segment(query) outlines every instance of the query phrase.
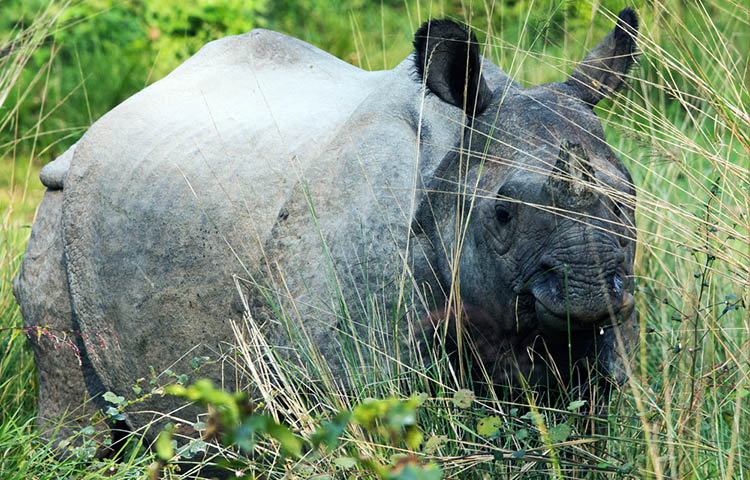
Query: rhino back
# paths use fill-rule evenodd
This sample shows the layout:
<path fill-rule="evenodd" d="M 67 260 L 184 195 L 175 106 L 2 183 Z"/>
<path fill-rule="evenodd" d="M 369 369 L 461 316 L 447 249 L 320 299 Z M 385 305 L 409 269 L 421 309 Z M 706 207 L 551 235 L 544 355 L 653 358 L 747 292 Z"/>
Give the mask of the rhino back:
<path fill-rule="evenodd" d="M 381 301 L 392 301 L 398 276 L 402 275 L 411 216 L 419 197 L 420 178 L 431 173 L 447 150 L 454 145 L 464 119 L 460 110 L 422 93 L 408 60 L 392 71 L 366 73 L 302 42 L 272 32 L 257 31 L 211 43 L 170 75 L 128 100 L 97 122 L 78 144 L 65 180 L 63 210 L 64 241 L 74 318 L 88 339 L 87 350 L 102 390 L 133 398 L 131 386 L 155 372 L 193 373 L 187 362 L 194 357 L 224 358 L 234 340 L 230 321 L 240 319 L 242 307 L 233 276 L 240 277 L 251 309 L 276 347 L 290 346 L 276 315 L 279 308 L 299 315 L 336 373 L 341 295 L 356 310 L 366 311 L 370 301 L 362 296 L 370 283 Z M 242 386 L 249 382 L 235 366 L 217 361 L 194 374 Z M 166 411 L 179 406 L 166 399 L 153 398 L 137 405 L 140 411 Z M 131 409 L 127 419 L 135 429 L 144 426 L 152 414 L 139 416 Z"/>
<path fill-rule="evenodd" d="M 233 316 L 233 275 L 258 267 L 249 263 L 262 261 L 261 247 L 299 175 L 335 133 L 381 74 L 368 74 L 299 41 L 272 32 L 258 31 L 212 43 L 172 74 L 133 97 L 99 120 L 79 143 L 64 185 L 63 225 L 69 284 L 76 320 L 88 339 L 103 339 L 86 345 L 103 389 L 126 394 L 140 377 L 149 377 L 149 365 L 158 373 L 168 368 L 186 374 L 187 362 L 173 365 L 181 355 L 218 357 L 232 333 L 228 320 Z M 218 377 L 219 364 L 211 371 L 200 372 Z"/>

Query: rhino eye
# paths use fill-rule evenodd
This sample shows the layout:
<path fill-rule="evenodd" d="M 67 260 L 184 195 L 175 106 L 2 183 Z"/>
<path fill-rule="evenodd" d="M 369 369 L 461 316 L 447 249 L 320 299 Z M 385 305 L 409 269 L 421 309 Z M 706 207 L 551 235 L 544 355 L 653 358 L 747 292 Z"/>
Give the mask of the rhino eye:
<path fill-rule="evenodd" d="M 512 217 L 510 210 L 505 206 L 500 204 L 496 204 L 495 211 L 496 217 L 499 223 L 504 224 L 508 223 Z"/>
<path fill-rule="evenodd" d="M 625 217 L 628 211 L 624 204 L 620 202 L 616 201 L 614 201 L 612 211 L 615 216 L 619 218 L 621 218 Z"/>

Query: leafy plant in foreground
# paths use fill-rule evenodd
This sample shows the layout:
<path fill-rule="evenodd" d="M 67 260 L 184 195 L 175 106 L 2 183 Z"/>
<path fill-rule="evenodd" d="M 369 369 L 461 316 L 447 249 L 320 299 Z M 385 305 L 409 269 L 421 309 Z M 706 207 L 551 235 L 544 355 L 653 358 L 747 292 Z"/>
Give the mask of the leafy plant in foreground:
<path fill-rule="evenodd" d="M 226 447 L 238 449 L 244 454 L 251 455 L 260 438 L 269 438 L 280 444 L 282 456 L 305 462 L 310 462 L 337 449 L 348 428 L 360 428 L 376 439 L 380 439 L 393 446 L 406 446 L 410 452 L 417 450 L 422 442 L 423 436 L 417 425 L 417 409 L 426 397 L 418 395 L 405 400 L 390 398 L 381 400 L 369 399 L 357 405 L 350 411 L 342 411 L 316 428 L 308 440 L 294 433 L 289 427 L 267 415 L 260 413 L 244 392 L 230 393 L 214 387 L 210 380 L 202 379 L 187 387 L 177 384 L 166 387 L 166 392 L 208 407 L 211 414 L 207 423 L 206 438 L 217 440 Z M 400 455 L 393 464 L 387 464 L 376 458 L 362 454 L 351 449 L 348 455 L 336 457 L 332 463 L 345 470 L 356 468 L 369 472 L 384 480 L 438 480 L 443 478 L 442 470 L 437 466 L 414 455 Z M 159 459 L 151 470 L 151 478 L 157 478 L 160 471 L 171 461 L 175 459 L 175 442 L 172 437 L 174 430 L 168 427 L 160 435 L 156 443 L 156 452 Z"/>

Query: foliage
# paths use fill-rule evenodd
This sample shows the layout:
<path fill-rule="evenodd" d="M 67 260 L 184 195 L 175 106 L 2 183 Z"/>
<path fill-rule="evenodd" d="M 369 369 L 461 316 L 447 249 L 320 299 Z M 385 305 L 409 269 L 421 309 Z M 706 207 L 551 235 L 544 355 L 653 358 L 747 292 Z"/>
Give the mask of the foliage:
<path fill-rule="evenodd" d="M 341 411 L 332 420 L 320 424 L 310 435 L 310 441 L 292 433 L 289 427 L 264 414 L 259 413 L 243 392 L 231 393 L 215 388 L 209 380 L 203 379 L 189 386 L 173 385 L 166 387 L 166 392 L 209 407 L 208 433 L 205 438 L 210 439 L 216 437 L 225 447 L 236 447 L 246 454 L 251 454 L 257 442 L 265 436 L 278 442 L 284 455 L 301 460 L 303 451 L 330 452 L 336 449 L 346 430 L 357 425 L 375 437 L 385 439 L 387 444 L 397 446 L 403 444 L 412 451 L 418 449 L 422 442 L 422 435 L 417 426 L 417 408 L 425 398 L 418 396 L 405 400 L 390 398 L 383 400 L 369 399 L 354 407 L 353 411 Z M 440 468 L 430 462 L 425 463 L 415 456 L 405 456 L 393 465 L 386 464 L 375 458 L 355 452 L 348 456 L 339 456 L 334 461 L 341 469 L 350 470 L 356 466 L 384 480 L 438 480 L 443 477 Z M 175 450 L 172 442 L 173 430 L 170 426 L 160 433 L 155 449 L 162 465 L 152 471 L 155 478 L 160 468 L 175 457 Z M 307 456 L 306 462 L 314 461 L 315 454 Z"/>
<path fill-rule="evenodd" d="M 266 0 L 199 0 L 187 3 L 175 0 L 154 1 L 138 0 L 88 0 L 69 4 L 44 0 L 11 0 L 0 4 L 0 32 L 21 28 L 32 23 L 38 12 L 45 11 L 56 19 L 56 27 L 36 50 L 29 65 L 15 86 L 18 93 L 27 89 L 39 71 L 44 73 L 43 93 L 21 100 L 20 111 L 15 120 L 18 124 L 2 132 L 2 144 L 9 145 L 8 135 L 18 135 L 21 140 L 12 144 L 14 148 L 29 151 L 34 144 L 49 160 L 59 154 L 85 131 L 88 125 L 131 95 L 169 72 L 209 41 L 223 36 L 243 33 L 263 23 L 260 17 L 265 8 Z M 54 112 L 41 129 L 37 121 Z M 4 38 L 0 42 L 10 45 L 10 39 Z"/>

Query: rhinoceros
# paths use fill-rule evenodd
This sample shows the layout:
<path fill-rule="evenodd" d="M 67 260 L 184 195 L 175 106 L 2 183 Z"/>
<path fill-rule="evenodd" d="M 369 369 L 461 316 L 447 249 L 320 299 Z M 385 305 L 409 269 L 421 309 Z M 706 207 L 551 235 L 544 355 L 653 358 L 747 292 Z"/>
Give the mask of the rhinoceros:
<path fill-rule="evenodd" d="M 333 380 L 348 389 L 378 373 L 386 361 L 351 368 L 351 348 L 368 348 L 363 339 L 384 338 L 382 357 L 398 363 L 398 345 L 466 325 L 492 381 L 501 384 L 544 383 L 556 361 L 555 377 L 567 381 L 570 361 L 594 365 L 610 379 L 622 379 L 622 358 L 638 334 L 633 305 L 634 189 L 630 174 L 608 144 L 593 107 L 623 84 L 635 57 L 636 14 L 625 8 L 613 28 L 564 81 L 524 88 L 484 57 L 472 31 L 447 19 L 429 21 L 415 33 L 415 52 L 393 70 L 366 72 L 294 38 L 261 29 L 211 42 L 166 77 L 133 96 L 94 123 L 80 140 L 41 172 L 47 187 L 14 289 L 27 325 L 76 332 L 84 364 L 33 337 L 40 386 L 39 413 L 42 424 L 78 405 L 87 391 L 105 407 L 104 391 L 134 402 L 123 412 L 126 428 L 155 436 L 147 427 L 155 417 L 182 407 L 178 400 L 148 393 L 149 383 L 207 376 L 231 388 L 245 388 L 249 380 L 243 369 L 220 361 L 237 352 L 235 326 L 251 318 L 279 361 L 304 363 L 298 343 L 302 337 L 312 344 Z"/>

